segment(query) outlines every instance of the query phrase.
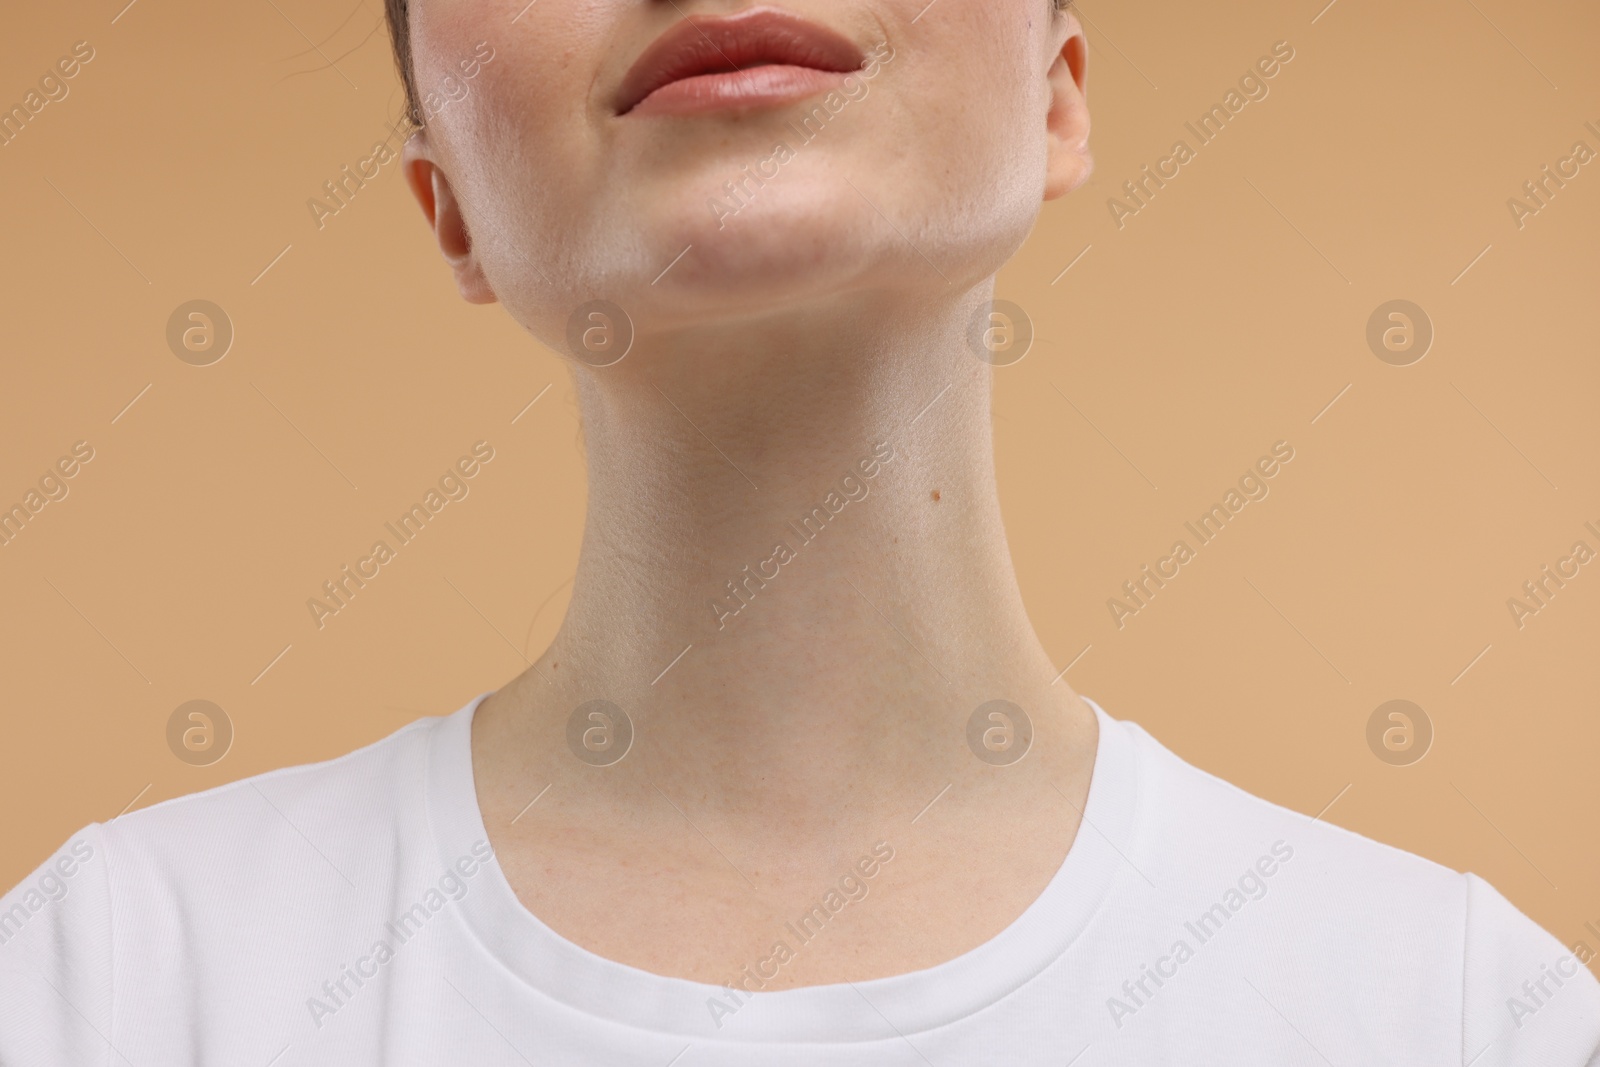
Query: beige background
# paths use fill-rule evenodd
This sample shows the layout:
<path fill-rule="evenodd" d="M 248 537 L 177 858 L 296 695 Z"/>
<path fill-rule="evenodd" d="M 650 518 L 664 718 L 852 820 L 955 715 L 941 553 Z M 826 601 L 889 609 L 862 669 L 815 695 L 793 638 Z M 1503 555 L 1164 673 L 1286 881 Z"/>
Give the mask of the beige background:
<path fill-rule="evenodd" d="M 1600 855 L 1596 848 L 1600 562 L 1590 564 L 1519 631 L 1505 601 L 1600 523 L 1596 272 L 1600 162 L 1590 164 L 1519 230 L 1506 201 L 1600 126 L 1600 9 L 1573 1 L 1446 0 L 1189 3 L 1088 0 L 1098 171 L 1089 187 L 1046 210 L 1036 235 L 1001 279 L 1001 295 L 1029 309 L 1040 339 L 1026 360 L 997 372 L 999 462 L 1013 546 L 1034 621 L 1071 683 L 1203 768 L 1284 805 L 1487 878 L 1565 942 L 1600 947 Z M 500 685 L 556 631 L 574 565 L 584 494 L 571 389 L 562 363 L 530 342 L 502 311 L 459 303 L 393 165 L 318 230 L 305 203 L 345 165 L 364 159 L 401 107 L 376 4 L 275 0 L 226 4 L 99 1 L 17 7 L 0 38 L 0 104 L 17 101 L 80 39 L 97 55 L 0 155 L 4 219 L 0 506 L 10 507 L 79 439 L 96 456 L 0 555 L 4 741 L 0 748 L 0 884 L 12 886 L 82 824 L 272 768 L 331 757 Z M 498 456 L 401 557 L 319 632 L 305 603 L 480 438 Z M 1119 631 L 1105 605 L 1280 438 L 1297 456 L 1219 538 Z M 1280 39 L 1297 52 L 1258 100 L 1119 231 L 1106 201 L 1178 138 Z M 180 363 L 164 340 L 172 310 L 197 297 L 222 305 L 238 332 L 229 354 L 209 368 Z M 1364 339 L 1373 309 L 1396 297 L 1422 305 L 1438 332 L 1430 353 L 1407 368 L 1379 362 Z M 232 750 L 211 767 L 186 766 L 166 746 L 168 716 L 189 699 L 215 700 L 237 728 Z M 1368 716 L 1393 697 L 1419 703 L 1437 730 L 1431 752 L 1411 767 L 1385 765 L 1366 744 Z"/>

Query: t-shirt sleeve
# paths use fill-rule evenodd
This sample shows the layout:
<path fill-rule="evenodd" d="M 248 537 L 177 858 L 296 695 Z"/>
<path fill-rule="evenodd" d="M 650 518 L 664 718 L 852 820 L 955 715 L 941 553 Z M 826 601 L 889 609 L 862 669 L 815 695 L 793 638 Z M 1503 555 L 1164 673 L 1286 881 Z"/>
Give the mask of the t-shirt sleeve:
<path fill-rule="evenodd" d="M 1569 950 L 1477 875 L 1467 874 L 1467 900 L 1464 949 L 1462 1063 L 1477 1067 L 1600 1067 L 1600 984 L 1586 966 L 1593 951 L 1580 944 Z"/>
<path fill-rule="evenodd" d="M 112 1046 L 112 956 L 109 858 L 101 824 L 91 824 L 73 837 L 60 850 L 0 900 L 0 1066 L 19 1067 L 26 1065 L 102 1065 L 120 1062 Z"/>

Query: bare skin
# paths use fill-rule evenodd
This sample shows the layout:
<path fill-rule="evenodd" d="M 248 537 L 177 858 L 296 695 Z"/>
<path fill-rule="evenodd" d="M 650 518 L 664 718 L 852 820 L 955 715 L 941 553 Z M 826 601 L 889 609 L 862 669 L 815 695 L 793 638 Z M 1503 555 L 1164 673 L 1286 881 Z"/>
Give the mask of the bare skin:
<path fill-rule="evenodd" d="M 677 413 L 652 390 L 585 417 L 591 456 L 648 455 L 638 463 L 591 462 L 588 530 L 563 631 L 532 669 L 484 703 L 473 736 L 480 805 L 502 865 L 524 904 L 560 934 L 606 957 L 659 973 L 720 983 L 768 949 L 783 927 L 881 840 L 896 850 L 863 907 L 845 910 L 848 923 L 782 973 L 782 982 L 855 981 L 930 966 L 976 946 L 1013 921 L 1042 890 L 1072 843 L 1092 769 L 1096 722 L 1066 684 L 1030 629 L 1006 550 L 989 454 L 988 369 L 946 338 L 939 377 L 926 376 L 945 329 L 929 323 L 915 344 L 910 323 L 884 326 L 915 367 L 904 388 L 812 390 L 807 403 L 796 402 L 825 353 L 802 353 L 762 372 L 776 398 L 757 410 L 728 409 L 677 381 Z M 785 523 L 809 509 L 877 440 L 893 443 L 897 454 L 825 530 L 719 631 L 709 596 L 778 538 L 798 542 Z M 636 724 L 638 748 L 615 765 L 595 769 L 576 760 L 564 744 L 567 719 L 580 703 L 600 696 L 625 708 Z M 999 696 L 1023 706 L 1037 728 L 1031 751 L 1014 766 L 988 766 L 966 747 L 966 721 L 977 706 Z M 757 492 L 705 441 L 707 436 L 759 481 Z M 515 817 L 548 784 L 552 787 L 524 816 Z M 658 682 L 651 683 L 691 642 L 693 646 Z M 946 383 L 951 389 L 911 426 Z"/>
<path fill-rule="evenodd" d="M 574 367 L 589 466 L 589 515 L 571 599 L 560 633 L 533 666 L 483 702 L 471 738 L 479 804 L 501 866 L 523 905 L 559 934 L 596 954 L 658 974 L 719 984 L 733 980 L 877 845 L 894 850 L 855 900 L 762 989 L 869 980 L 937 965 L 986 942 L 1019 917 L 1060 867 L 1077 833 L 1093 770 L 1098 725 L 1031 628 L 1006 544 L 991 453 L 991 369 L 968 346 L 968 325 L 993 297 L 993 275 L 1032 225 L 1018 206 L 1065 194 L 1089 175 L 1083 36 L 1071 15 L 1013 14 L 952 0 L 951 24 L 902 49 L 901 85 L 883 84 L 880 111 L 794 165 L 793 199 L 772 198 L 769 217 L 659 287 L 580 235 L 555 254 L 577 274 L 606 277 L 639 326 L 633 351 L 613 368 Z M 531 332 L 559 347 L 564 313 L 579 300 L 527 275 L 504 232 L 520 224 L 560 234 L 549 199 L 491 190 L 494 165 L 521 148 L 484 150 L 470 116 L 503 118 L 523 85 L 490 79 L 489 68 L 449 129 L 431 129 L 408 146 L 406 171 L 466 299 L 503 301 Z M 1015 188 L 997 188 L 993 217 L 930 219 L 911 255 L 903 232 L 835 205 L 819 216 L 808 194 L 840 185 L 834 167 L 859 163 L 857 190 L 889 214 L 928 215 L 891 172 L 880 190 L 869 166 L 898 103 L 951 75 L 936 62 L 968 40 L 1004 41 L 1005 56 L 973 56 L 974 103 L 1026 128 L 1005 134 L 1026 164 Z M 568 749 L 568 722 L 580 704 L 601 698 L 626 710 L 636 737 L 619 763 L 592 767 Z M 1034 728 L 1025 757 L 1007 766 L 983 762 L 968 746 L 968 718 L 995 698 L 1019 704 Z M 601 84 L 616 42 L 547 36 L 501 47 L 551 50 L 515 70 L 577 68 L 576 85 Z M 533 118 L 527 141 L 572 139 L 574 159 L 597 150 L 665 134 L 607 119 L 559 129 Z M 698 192 L 671 199 L 684 174 L 660 178 L 658 168 L 637 180 L 671 182 L 649 208 L 669 250 L 703 224 Z M 892 42 L 925 4 L 893 0 L 857 5 L 815 0 L 799 12 L 840 27 L 864 10 Z M 419 79 L 472 37 L 471 19 L 417 18 Z M 792 527 L 850 474 L 861 488 L 809 542 Z M 711 116 L 672 131 L 763 142 L 741 119 Z M 794 556 L 736 600 L 727 590 L 781 542 Z M 999 58 L 1021 69 L 1004 85 L 976 73 Z M 977 171 L 940 178 L 986 190 L 994 177 Z M 916 150 L 959 152 L 964 133 Z M 669 10 L 636 35 L 645 42 L 674 17 Z M 749 5 L 709 3 L 688 8 L 716 12 Z"/>

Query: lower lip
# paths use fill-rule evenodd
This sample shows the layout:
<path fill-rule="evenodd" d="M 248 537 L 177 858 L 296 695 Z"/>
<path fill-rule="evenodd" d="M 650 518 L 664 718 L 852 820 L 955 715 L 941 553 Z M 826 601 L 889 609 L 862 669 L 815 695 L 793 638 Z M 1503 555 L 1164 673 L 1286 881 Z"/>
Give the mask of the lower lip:
<path fill-rule="evenodd" d="M 685 115 L 772 107 L 799 101 L 841 86 L 848 74 L 790 65 L 773 64 L 732 72 L 697 76 L 679 80 L 658 89 L 634 107 L 628 114 L 657 115 Z"/>

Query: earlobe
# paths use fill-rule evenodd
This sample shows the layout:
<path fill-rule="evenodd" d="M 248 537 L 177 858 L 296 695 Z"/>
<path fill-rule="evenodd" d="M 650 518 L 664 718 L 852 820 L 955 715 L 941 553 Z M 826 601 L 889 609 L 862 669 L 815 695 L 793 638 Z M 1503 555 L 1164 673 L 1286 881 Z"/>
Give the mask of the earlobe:
<path fill-rule="evenodd" d="M 1081 26 L 1075 17 L 1069 13 L 1064 16 L 1070 23 L 1070 34 L 1055 58 L 1048 75 L 1051 91 L 1051 102 L 1047 120 L 1049 147 L 1045 200 L 1051 200 L 1064 196 L 1084 184 L 1093 172 L 1094 161 L 1088 144 L 1091 124 L 1087 101 L 1087 43 Z"/>
<path fill-rule="evenodd" d="M 428 155 L 419 133 L 406 143 L 402 163 L 407 181 L 422 210 L 442 254 L 453 273 L 462 298 L 472 303 L 487 304 L 497 300 L 484 274 L 475 253 L 460 205 L 446 175 Z"/>

